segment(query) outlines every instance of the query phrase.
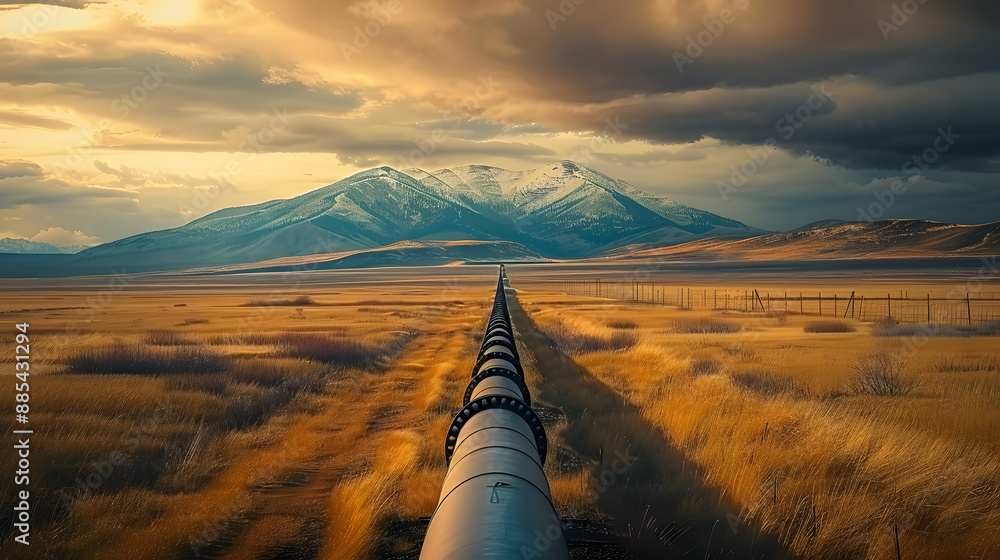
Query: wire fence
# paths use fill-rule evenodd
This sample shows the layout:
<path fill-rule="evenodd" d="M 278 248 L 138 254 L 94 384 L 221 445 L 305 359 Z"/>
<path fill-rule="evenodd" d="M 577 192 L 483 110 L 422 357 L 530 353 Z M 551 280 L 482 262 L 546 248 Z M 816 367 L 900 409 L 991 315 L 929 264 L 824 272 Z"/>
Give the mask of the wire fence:
<path fill-rule="evenodd" d="M 949 325 L 976 325 L 1000 321 L 1000 299 L 993 294 L 973 293 L 951 294 L 947 297 L 936 297 L 929 293 L 912 297 L 905 291 L 896 296 L 891 293 L 877 294 L 871 289 L 846 292 L 760 292 L 755 289 L 713 289 L 684 287 L 654 282 L 626 282 L 610 280 L 577 280 L 559 282 L 559 291 L 574 295 L 613 299 L 644 304 L 748 312 L 770 312 L 860 319 L 864 321 L 891 319 L 901 323 L 933 323 Z"/>

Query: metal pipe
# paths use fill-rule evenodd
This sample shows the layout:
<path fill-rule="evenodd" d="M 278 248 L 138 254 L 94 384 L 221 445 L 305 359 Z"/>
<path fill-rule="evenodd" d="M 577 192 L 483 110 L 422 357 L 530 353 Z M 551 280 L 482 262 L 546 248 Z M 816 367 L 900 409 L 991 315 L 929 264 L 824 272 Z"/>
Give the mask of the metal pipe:
<path fill-rule="evenodd" d="M 561 523 L 552 504 L 551 494 L 543 469 L 548 446 L 542 423 L 530 406 L 531 401 L 518 354 L 504 290 L 505 271 L 502 264 L 494 302 L 478 357 L 463 399 L 464 406 L 451 423 L 446 439 L 445 452 L 448 467 L 437 507 L 431 519 L 421 550 L 420 560 L 540 559 L 568 560 L 569 554 Z"/>

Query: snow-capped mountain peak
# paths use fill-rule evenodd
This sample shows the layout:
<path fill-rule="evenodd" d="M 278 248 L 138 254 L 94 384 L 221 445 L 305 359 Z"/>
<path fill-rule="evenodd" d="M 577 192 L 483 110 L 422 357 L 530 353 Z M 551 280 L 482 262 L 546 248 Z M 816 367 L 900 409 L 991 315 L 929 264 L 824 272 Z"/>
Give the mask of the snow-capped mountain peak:
<path fill-rule="evenodd" d="M 469 241 L 512 241 L 542 255 L 553 257 L 580 257 L 631 244 L 673 244 L 716 235 L 745 237 L 762 233 L 741 223 L 646 194 L 628 184 L 571 161 L 560 161 L 527 170 L 508 170 L 492 166 L 471 165 L 428 171 L 420 169 L 397 170 L 384 166 L 362 171 L 330 185 L 291 198 L 220 210 L 179 228 L 143 234 L 95 247 L 80 254 L 82 258 L 95 259 L 141 252 L 153 252 L 167 265 L 220 265 L 300 255 L 373 248 L 405 240 Z"/>

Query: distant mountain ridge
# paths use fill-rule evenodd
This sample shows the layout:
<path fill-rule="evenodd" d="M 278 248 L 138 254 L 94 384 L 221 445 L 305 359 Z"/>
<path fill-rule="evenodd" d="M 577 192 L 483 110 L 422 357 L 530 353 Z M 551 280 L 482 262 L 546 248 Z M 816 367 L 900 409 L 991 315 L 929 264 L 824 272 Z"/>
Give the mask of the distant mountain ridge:
<path fill-rule="evenodd" d="M 714 236 L 746 237 L 766 233 L 736 221 L 649 195 L 624 182 L 572 162 L 562 161 L 523 172 L 476 165 L 432 171 L 414 169 L 403 172 L 385 166 L 367 170 L 297 197 L 220 210 L 177 228 L 140 234 L 88 249 L 78 255 L 80 261 L 92 264 L 127 262 L 137 270 L 165 270 L 244 263 L 293 256 L 371 249 L 407 240 L 473 241 L 506 241 L 522 245 L 528 251 L 545 257 L 574 258 L 593 255 L 628 244 L 672 244 Z"/>
<path fill-rule="evenodd" d="M 72 254 L 77 253 L 89 247 L 84 245 L 55 245 L 47 243 L 31 241 L 26 239 L 5 237 L 0 240 L 0 253 L 35 254 Z"/>
<path fill-rule="evenodd" d="M 851 222 L 835 220 L 826 220 L 781 233 L 772 233 L 744 239 L 723 238 L 704 239 L 667 247 L 628 246 L 609 252 L 604 256 L 628 259 L 654 259 L 663 260 L 697 258 L 701 259 L 773 261 L 778 260 L 880 259 L 893 258 L 950 256 L 1000 256 L 1000 222 L 975 225 L 964 225 L 921 220 L 890 219 L 876 222 Z"/>

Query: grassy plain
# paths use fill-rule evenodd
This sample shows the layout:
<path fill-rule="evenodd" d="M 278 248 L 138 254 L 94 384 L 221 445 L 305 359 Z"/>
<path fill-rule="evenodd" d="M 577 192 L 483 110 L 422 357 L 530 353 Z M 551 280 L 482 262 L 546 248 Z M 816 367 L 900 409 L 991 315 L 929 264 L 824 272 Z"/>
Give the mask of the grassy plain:
<path fill-rule="evenodd" d="M 407 552 L 414 543 L 393 537 L 393 523 L 432 514 L 443 481 L 443 435 L 461 400 L 487 316 L 492 281 L 466 287 L 416 286 L 383 289 L 303 290 L 279 294 L 251 288 L 164 291 L 126 290 L 118 292 L 20 291 L 2 301 L 4 327 L 13 335 L 13 322 L 30 321 L 31 393 L 33 528 L 29 550 L 6 539 L 0 556 L 24 558 L 278 558 L 361 558 Z M 559 504 L 579 504 L 581 465 L 573 472 L 551 474 Z M 15 471 L 13 453 L 0 456 L 2 472 Z M 4 477 L 0 494 L 13 493 L 10 477 Z M 9 351 L 2 366 L 11 373 L 14 363 Z M 8 382 L 1 396 L 14 401 Z M 5 429 L 21 428 L 5 417 Z"/>
<path fill-rule="evenodd" d="M 7 290 L 0 304 L 0 327 L 12 337 L 16 321 L 31 323 L 32 548 L 16 548 L 7 533 L 0 556 L 21 558 L 252 559 L 277 558 L 415 558 L 415 520 L 433 513 L 444 474 L 443 437 L 469 379 L 491 299 L 496 269 L 485 266 L 482 274 L 404 278 L 399 271 L 382 284 L 309 281 L 290 289 L 206 276 L 206 283 L 135 284 L 124 290 L 58 288 Z M 637 488 L 650 512 L 676 500 L 676 518 L 641 511 L 617 524 L 626 542 L 653 535 L 657 545 L 676 544 L 690 519 L 705 518 L 708 526 L 692 528 L 717 546 L 743 550 L 725 538 L 731 526 L 776 540 L 802 558 L 894 558 L 893 524 L 899 529 L 903 558 L 985 558 L 997 556 L 1000 521 L 1000 338 L 990 337 L 921 338 L 864 323 L 780 314 L 752 315 L 637 305 L 560 293 L 523 283 L 511 274 L 521 306 L 549 340 L 539 340 L 521 324 L 525 373 L 553 446 L 546 469 L 560 515 L 609 520 L 642 501 L 619 506 L 613 501 Z M 849 387 L 857 365 L 870 353 L 903 348 L 918 343 L 901 372 L 915 387 L 903 396 L 855 395 Z M 595 492 L 619 442 L 647 424 L 639 467 L 610 492 Z M 559 397 L 573 393 L 580 410 L 559 410 Z M 599 399 L 622 412 L 593 419 Z M 565 359 L 574 365 L 553 385 L 556 361 Z M 0 454 L 0 472 L 15 471 L 13 454 Z M 595 392 L 571 375 L 586 375 L 607 392 Z M 5 352 L 0 361 L 12 381 L 13 353 Z M 1 402 L 13 402 L 12 382 L 0 390 Z M 11 477 L 2 478 L 0 496 L 12 495 Z M 666 484 L 675 463 L 680 464 L 681 478 Z M 581 421 L 595 422 L 596 432 L 581 432 Z M 0 429 L 19 428 L 4 417 Z"/>
<path fill-rule="evenodd" d="M 783 314 L 751 314 L 632 305 L 605 299 L 575 296 L 529 288 L 517 294 L 531 321 L 578 365 L 639 409 L 701 472 L 704 480 L 740 510 L 733 527 L 753 519 L 764 533 L 775 535 L 799 558 L 896 558 L 895 534 L 898 530 L 902 558 L 996 558 L 1000 551 L 1000 337 L 951 332 L 949 337 L 920 337 L 922 330 Z M 858 374 L 873 363 L 897 364 L 899 379 L 913 390 L 892 396 L 855 391 Z"/>

